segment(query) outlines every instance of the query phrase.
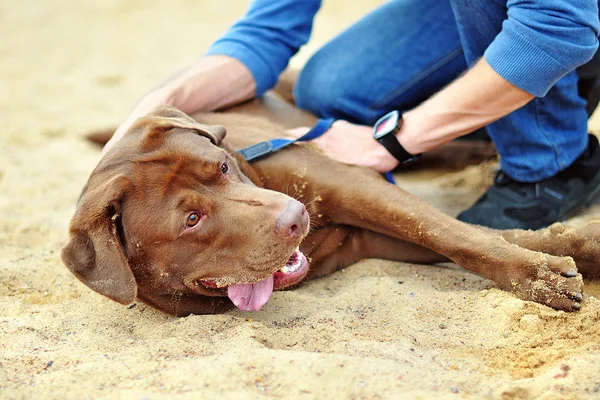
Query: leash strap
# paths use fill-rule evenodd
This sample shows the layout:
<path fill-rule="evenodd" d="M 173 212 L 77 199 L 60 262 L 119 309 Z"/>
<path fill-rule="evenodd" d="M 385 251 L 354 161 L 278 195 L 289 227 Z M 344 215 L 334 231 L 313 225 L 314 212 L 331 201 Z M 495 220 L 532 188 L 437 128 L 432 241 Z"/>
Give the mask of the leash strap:
<path fill-rule="evenodd" d="M 255 159 L 278 151 L 296 142 L 310 141 L 323 135 L 330 127 L 334 121 L 334 119 L 319 119 L 312 129 L 304 135 L 296 139 L 287 139 L 279 138 L 261 142 L 237 151 L 247 160 L 245 161 L 251 161 Z"/>
<path fill-rule="evenodd" d="M 385 179 L 390 183 L 395 185 L 396 183 L 391 172 L 390 173 L 389 171 L 383 174 L 382 174 Z"/>
<path fill-rule="evenodd" d="M 335 119 L 328 118 L 330 119 L 319 119 L 315 125 L 304 135 L 296 139 L 291 139 L 277 138 L 261 142 L 239 150 L 238 153 L 247 161 L 251 161 L 256 159 L 278 151 L 296 142 L 301 142 L 313 140 L 323 135 L 331 126 Z M 390 183 L 395 184 L 394 180 L 391 173 L 389 172 L 383 174 L 385 179 Z"/>

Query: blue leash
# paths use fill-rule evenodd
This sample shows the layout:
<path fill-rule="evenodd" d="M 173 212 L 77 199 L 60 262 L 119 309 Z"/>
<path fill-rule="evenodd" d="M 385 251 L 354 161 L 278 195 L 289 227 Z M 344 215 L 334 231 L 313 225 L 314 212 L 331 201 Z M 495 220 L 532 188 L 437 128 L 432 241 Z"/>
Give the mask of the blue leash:
<path fill-rule="evenodd" d="M 331 126 L 335 119 L 319 119 L 315 125 L 304 135 L 296 139 L 289 139 L 277 138 L 261 142 L 239 150 L 238 152 L 246 161 L 250 161 L 278 151 L 296 142 L 301 142 L 313 140 L 323 135 Z M 385 179 L 390 183 L 395 184 L 391 171 L 387 173 L 383 174 Z"/>

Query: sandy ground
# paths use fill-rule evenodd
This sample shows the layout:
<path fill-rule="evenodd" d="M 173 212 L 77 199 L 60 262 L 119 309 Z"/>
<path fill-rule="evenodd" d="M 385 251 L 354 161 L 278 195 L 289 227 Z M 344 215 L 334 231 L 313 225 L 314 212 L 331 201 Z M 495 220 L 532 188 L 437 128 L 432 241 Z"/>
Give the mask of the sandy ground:
<path fill-rule="evenodd" d="M 600 397 L 600 300 L 600 283 L 586 280 L 587 300 L 582 312 L 568 314 L 516 299 L 485 280 L 451 265 L 427 267 L 369 259 L 327 278 L 313 281 L 294 291 L 276 293 L 262 311 L 255 313 L 232 312 L 222 315 L 172 318 L 141 304 L 128 309 L 91 292 L 66 271 L 59 258 L 78 193 L 100 156 L 99 150 L 83 140 L 85 132 L 118 124 L 139 95 L 169 72 L 194 60 L 244 10 L 246 1 L 159 0 L 116 0 L 68 2 L 64 0 L 12 2 L 0 0 L 0 216 L 0 398 L 124 398 L 131 399 L 190 398 L 248 399 L 273 398 L 447 398 L 560 399 Z M 423 172 L 398 176 L 401 185 L 452 215 L 470 204 L 489 182 L 490 167 L 474 167 L 455 173 Z M 318 18 L 313 40 L 292 63 L 299 66 L 319 44 L 379 2 L 367 0 L 348 8 L 345 1 L 328 0 Z M 600 215 L 598 206 L 570 221 L 577 225 Z"/>

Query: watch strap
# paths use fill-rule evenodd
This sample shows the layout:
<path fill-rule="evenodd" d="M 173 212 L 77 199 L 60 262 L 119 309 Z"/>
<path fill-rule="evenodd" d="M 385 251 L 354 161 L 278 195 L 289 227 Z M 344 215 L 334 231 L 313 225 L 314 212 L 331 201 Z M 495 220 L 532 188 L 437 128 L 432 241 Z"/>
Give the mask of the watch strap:
<path fill-rule="evenodd" d="M 387 151 L 391 154 L 399 161 L 401 165 L 407 165 L 417 160 L 420 155 L 414 155 L 405 150 L 398 140 L 395 134 L 398 130 L 395 130 L 377 140 L 385 147 Z"/>
<path fill-rule="evenodd" d="M 396 133 L 400 130 L 397 128 L 377 140 L 385 147 L 388 152 L 398 160 L 401 166 L 404 166 L 412 164 L 420 158 L 421 154 L 414 155 L 410 153 L 401 145 L 396 136 Z"/>

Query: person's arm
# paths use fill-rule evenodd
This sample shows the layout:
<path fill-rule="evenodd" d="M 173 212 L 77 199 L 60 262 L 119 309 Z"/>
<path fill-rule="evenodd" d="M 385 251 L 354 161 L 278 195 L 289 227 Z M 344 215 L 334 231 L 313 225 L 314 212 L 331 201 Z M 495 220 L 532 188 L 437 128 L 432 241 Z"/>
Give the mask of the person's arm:
<path fill-rule="evenodd" d="M 276 84 L 280 73 L 285 69 L 291 57 L 309 40 L 314 17 L 321 5 L 321 0 L 253 0 L 245 16 L 237 22 L 220 38 L 212 46 L 206 54 L 212 55 L 216 54 L 228 56 L 240 60 L 251 72 L 256 82 L 256 95 L 260 96 Z"/>
<path fill-rule="evenodd" d="M 399 141 L 408 152 L 416 154 L 430 150 L 497 120 L 524 105 L 536 96 L 544 96 L 561 77 L 591 59 L 598 47 L 599 22 L 597 0 L 576 0 L 568 2 L 553 0 L 530 2 L 508 0 L 508 16 L 500 33 L 486 50 L 483 57 L 469 71 L 425 102 L 404 114 L 404 123 L 397 135 Z M 324 136 L 314 141 L 331 157 L 344 163 L 366 165 L 380 172 L 386 172 L 396 167 L 398 163 L 378 142 L 372 139 L 372 128 L 348 123 L 344 121 L 337 121 Z M 295 137 L 305 131 L 301 129 L 291 133 Z"/>
<path fill-rule="evenodd" d="M 405 125 L 398 136 L 408 152 L 415 154 L 429 150 L 499 119 L 523 106 L 536 96 L 543 97 L 557 81 L 569 72 L 593 58 L 598 46 L 598 35 L 600 31 L 597 0 L 575 0 L 567 2 L 556 0 L 525 2 L 518 0 L 508 0 L 508 18 L 504 21 L 502 30 L 486 50 L 482 59 L 468 72 L 435 96 L 418 107 L 405 114 Z"/>
<path fill-rule="evenodd" d="M 519 108 L 532 99 L 532 95 L 513 85 L 498 74 L 482 59 L 469 71 L 425 102 L 403 115 L 404 122 L 397 136 L 403 147 L 412 155 L 428 151 L 488 124 Z M 372 138 L 372 127 L 356 125 L 341 120 L 335 122 L 327 133 L 314 141 L 330 157 L 344 163 L 364 165 L 381 172 L 389 171 L 398 165 L 398 161 L 377 141 Z M 297 137 L 304 133 L 305 128 L 291 131 L 292 136 Z"/>
<path fill-rule="evenodd" d="M 129 115 L 119 127 L 104 149 L 104 153 L 117 143 L 135 120 L 151 111 L 159 105 L 170 105 L 190 114 L 200 111 L 211 111 L 239 103 L 262 94 L 276 84 L 279 75 L 286 66 L 289 60 L 310 37 L 313 18 L 321 4 L 321 0 L 253 0 L 246 15 L 226 32 L 195 65 L 170 79 L 141 98 Z"/>
<path fill-rule="evenodd" d="M 557 81 L 577 67 L 584 64 L 592 58 L 598 48 L 598 38 L 600 31 L 598 0 L 539 0 L 533 1 L 507 0 L 507 19 L 503 22 L 502 29 L 485 51 L 484 58 L 496 72 L 514 85 L 538 97 L 543 97 Z"/>
<path fill-rule="evenodd" d="M 485 59 L 481 59 L 465 74 L 441 91 L 417 107 L 404 114 L 404 123 L 398 137 L 405 149 L 412 154 L 418 154 L 440 146 L 456 138 L 474 131 L 505 116 L 528 103 L 534 96 L 509 82 L 492 69 Z"/>
<path fill-rule="evenodd" d="M 249 70 L 239 61 L 231 57 L 214 55 L 202 58 L 195 65 L 165 82 L 141 98 L 104 147 L 103 152 L 104 154 L 119 141 L 136 119 L 147 114 L 160 105 L 167 105 L 175 107 L 189 114 L 200 111 L 211 111 L 242 102 L 253 97 L 256 91 L 256 84 Z"/>

